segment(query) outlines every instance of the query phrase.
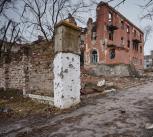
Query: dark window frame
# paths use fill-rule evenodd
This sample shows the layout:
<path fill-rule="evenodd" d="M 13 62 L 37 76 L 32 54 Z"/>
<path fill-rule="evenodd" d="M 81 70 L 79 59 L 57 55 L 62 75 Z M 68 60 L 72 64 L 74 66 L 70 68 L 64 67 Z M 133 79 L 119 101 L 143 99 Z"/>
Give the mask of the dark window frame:
<path fill-rule="evenodd" d="M 113 58 L 114 60 L 116 56 L 116 52 L 115 49 L 110 49 L 109 52 L 109 57 L 112 61 Z"/>
<path fill-rule="evenodd" d="M 121 37 L 121 45 L 124 45 L 124 37 Z"/>
<path fill-rule="evenodd" d="M 128 48 L 130 48 L 130 40 L 127 41 L 128 45 L 127 43 Z"/>
<path fill-rule="evenodd" d="M 142 46 L 140 46 L 140 53 L 142 53 Z"/>
<path fill-rule="evenodd" d="M 110 34 L 108 34 L 109 36 L 109 40 L 113 41 L 114 37 L 114 32 L 112 31 L 107 32 Z"/>
<path fill-rule="evenodd" d="M 137 42 L 133 42 L 133 50 L 138 51 L 139 49 L 139 44 Z"/>
<path fill-rule="evenodd" d="M 121 21 L 121 29 L 124 30 L 124 21 Z"/>
<path fill-rule="evenodd" d="M 97 50 L 92 50 L 91 55 L 91 63 L 93 64 L 97 64 L 98 62 L 98 54 Z"/>
<path fill-rule="evenodd" d="M 97 35 L 96 32 L 93 31 L 91 35 L 91 40 L 96 40 L 97 39 Z"/>

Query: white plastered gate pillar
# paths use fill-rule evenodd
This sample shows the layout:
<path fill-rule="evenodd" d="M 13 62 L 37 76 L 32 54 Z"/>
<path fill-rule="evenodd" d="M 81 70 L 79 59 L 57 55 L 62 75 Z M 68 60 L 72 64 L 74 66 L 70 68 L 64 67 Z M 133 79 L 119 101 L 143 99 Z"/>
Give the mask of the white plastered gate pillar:
<path fill-rule="evenodd" d="M 80 56 L 79 37 L 80 29 L 76 26 L 65 21 L 62 21 L 56 25 L 55 32 L 55 42 L 54 44 L 55 56 L 53 64 L 54 64 L 54 103 L 55 107 L 62 109 L 68 108 L 77 104 L 80 102 L 80 87 L 81 89 L 80 82 Z"/>

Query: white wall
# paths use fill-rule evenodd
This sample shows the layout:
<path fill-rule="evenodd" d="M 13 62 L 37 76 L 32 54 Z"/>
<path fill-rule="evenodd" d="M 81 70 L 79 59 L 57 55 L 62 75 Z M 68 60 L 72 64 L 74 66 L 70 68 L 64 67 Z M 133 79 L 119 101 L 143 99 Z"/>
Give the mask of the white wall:
<path fill-rule="evenodd" d="M 71 106 L 78 104 L 80 101 L 80 64 L 80 56 L 72 53 L 65 53 L 59 52 L 61 53 L 56 54 L 54 61 L 54 98 L 54 104 L 56 107 L 64 109 L 64 108 L 68 108 Z"/>

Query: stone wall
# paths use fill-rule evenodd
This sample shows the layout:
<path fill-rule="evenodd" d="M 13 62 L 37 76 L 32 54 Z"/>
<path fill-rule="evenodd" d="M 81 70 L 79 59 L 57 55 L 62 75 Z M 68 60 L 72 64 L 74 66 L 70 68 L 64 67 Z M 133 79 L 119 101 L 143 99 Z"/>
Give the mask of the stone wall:
<path fill-rule="evenodd" d="M 26 91 L 26 93 L 30 93 L 38 95 L 43 95 L 52 96 L 53 94 L 53 75 L 52 68 L 53 54 L 53 50 L 52 45 L 54 44 L 44 42 L 40 42 L 40 43 L 23 46 L 24 47 L 17 49 L 19 50 L 15 53 L 11 53 L 11 55 L 9 59 L 9 62 L 5 63 L 3 63 L 7 61 L 5 55 L 2 60 L 1 58 L 0 71 L 0 88 L 8 89 L 18 89 L 22 91 Z"/>

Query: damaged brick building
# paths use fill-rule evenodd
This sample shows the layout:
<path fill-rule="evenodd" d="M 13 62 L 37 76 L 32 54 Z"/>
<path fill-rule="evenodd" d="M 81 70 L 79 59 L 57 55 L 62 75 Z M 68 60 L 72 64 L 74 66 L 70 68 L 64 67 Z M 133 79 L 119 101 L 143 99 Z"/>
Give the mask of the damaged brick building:
<path fill-rule="evenodd" d="M 120 13 L 110 6 L 109 7 L 108 3 L 100 2 L 97 7 L 96 12 L 96 20 L 94 23 L 92 18 L 89 18 L 87 24 L 87 28 L 82 29 L 81 42 L 82 55 L 83 55 L 82 61 L 84 62 L 84 66 L 89 67 L 89 66 L 93 66 L 96 64 L 108 64 L 106 65 L 113 64 L 132 64 L 136 67 L 135 68 L 139 70 L 143 69 L 144 63 L 144 41 L 143 39 L 144 35 L 141 29 L 140 29 L 136 26 Z"/>

